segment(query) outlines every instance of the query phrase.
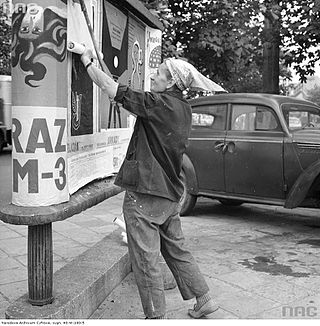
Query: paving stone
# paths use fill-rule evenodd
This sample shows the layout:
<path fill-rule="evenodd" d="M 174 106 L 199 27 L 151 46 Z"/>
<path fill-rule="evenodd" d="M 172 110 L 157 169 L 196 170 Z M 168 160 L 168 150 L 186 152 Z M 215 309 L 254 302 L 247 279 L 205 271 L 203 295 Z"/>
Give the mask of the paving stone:
<path fill-rule="evenodd" d="M 276 304 L 274 301 L 264 298 L 258 295 L 255 295 L 250 292 L 242 290 L 244 291 L 235 291 L 232 293 L 226 293 L 222 296 L 218 296 L 217 300 L 222 308 L 241 318 L 245 318 L 251 314 L 261 312 L 267 309 L 273 308 Z"/>
<path fill-rule="evenodd" d="M 214 276 L 214 278 L 215 278 L 236 288 L 240 289 L 244 289 L 248 290 L 252 288 L 269 282 L 274 279 L 271 276 L 267 274 L 241 270 L 237 269 L 239 270 L 232 272 Z M 204 273 L 206 273 L 205 270 Z"/>
<path fill-rule="evenodd" d="M 54 249 L 57 254 L 65 259 L 65 261 L 69 262 L 69 261 L 73 260 L 73 258 L 79 255 L 88 249 L 88 247 L 79 245 L 78 246 L 68 247 L 62 246 L 58 248 Z"/>
<path fill-rule="evenodd" d="M 58 254 L 60 254 L 56 251 L 58 250 L 62 247 L 65 247 L 70 248 L 68 247 L 82 246 L 82 244 L 80 242 L 70 238 L 64 235 L 57 233 L 55 233 L 53 239 L 53 251 Z"/>
<path fill-rule="evenodd" d="M 265 310 L 265 311 L 254 314 L 247 316 L 248 319 L 288 319 L 282 314 L 283 305 L 281 305 L 274 308 Z"/>
<path fill-rule="evenodd" d="M 299 299 L 305 298 L 306 296 L 310 296 L 316 294 L 311 289 L 307 290 L 304 288 L 294 284 L 282 281 L 283 282 L 275 282 L 264 284 L 250 289 L 252 292 L 260 295 L 266 298 L 271 299 L 280 303 L 284 304 L 288 304 Z"/>
<path fill-rule="evenodd" d="M 58 270 L 60 269 L 67 264 L 67 261 L 63 260 L 59 260 L 61 261 L 54 261 L 53 264 L 53 273 L 54 273 Z"/>
<path fill-rule="evenodd" d="M 92 218 L 96 218 L 93 216 L 90 217 L 86 214 L 84 213 L 87 211 L 84 211 L 80 213 L 72 216 L 73 217 L 68 218 L 67 222 L 74 223 L 75 221 L 79 222 L 82 221 L 86 221 Z"/>
<path fill-rule="evenodd" d="M 21 234 L 18 233 L 5 226 L 0 226 L 0 240 L 21 237 Z"/>
<path fill-rule="evenodd" d="M 76 219 L 69 221 L 83 228 L 84 227 L 90 228 L 91 229 L 93 227 L 98 227 L 105 226 L 106 223 L 100 219 L 96 218 L 91 218 L 85 217 L 87 218 L 83 220 L 79 220 L 79 221 Z"/>
<path fill-rule="evenodd" d="M 1 292 L 0 290 L 0 303 L 7 301 L 7 300 Z"/>
<path fill-rule="evenodd" d="M 20 281 L 27 280 L 27 272 L 26 268 L 15 268 L 17 269 L 13 269 L 1 271 L 0 285 L 2 285 L 6 284 Z M 2 293 L 3 291 L 0 290 Z"/>
<path fill-rule="evenodd" d="M 10 283 L 8 284 L 0 285 L 0 292 L 4 294 L 7 299 L 11 302 L 13 302 L 24 294 L 28 292 L 28 284 L 27 280 L 22 280 L 24 281 L 19 281 Z"/>
<path fill-rule="evenodd" d="M 304 298 L 296 301 L 289 304 L 283 304 L 277 307 L 270 310 L 267 310 L 261 313 L 251 315 L 247 318 L 257 319 L 255 318 L 266 319 L 270 319 L 274 318 L 279 319 L 299 319 L 300 324 L 302 319 L 307 319 L 309 322 L 312 319 L 319 319 L 320 315 L 320 296 L 308 296 Z"/>
<path fill-rule="evenodd" d="M 71 239 L 60 233 L 60 231 L 54 231 L 53 234 L 53 242 L 54 246 L 56 244 L 62 243 L 63 241 L 67 241 L 67 242 L 71 240 Z M 76 243 L 78 243 L 77 241 Z"/>
<path fill-rule="evenodd" d="M 12 258 L 8 257 L 6 258 L 0 258 L 0 271 L 13 269 L 16 268 L 23 267 L 23 265 L 16 260 Z"/>
<path fill-rule="evenodd" d="M 82 244 L 89 245 L 89 246 L 94 244 L 101 240 L 104 237 L 100 234 L 96 234 L 98 233 L 91 231 L 86 228 L 76 228 L 78 229 L 60 230 L 59 233 L 65 236 Z"/>
<path fill-rule="evenodd" d="M 109 234 L 118 228 L 118 226 L 114 224 L 112 225 L 107 225 L 95 227 L 89 227 L 89 229 L 97 233 L 101 234 L 105 236 Z"/>
<path fill-rule="evenodd" d="M 10 239 L 0 240 L 0 248 L 8 254 L 10 254 L 10 256 L 15 256 L 22 255 L 26 254 L 27 250 L 27 242 L 26 238 L 22 237 L 18 237 L 20 238 Z"/>
<path fill-rule="evenodd" d="M 99 215 L 95 216 L 95 217 L 104 222 L 108 224 L 112 224 L 114 219 L 116 218 L 114 217 L 117 217 L 123 219 L 121 215 L 122 214 L 106 213 L 102 215 Z"/>
<path fill-rule="evenodd" d="M 20 225 L 6 224 L 8 228 L 24 237 L 27 237 L 28 231 L 28 227 L 24 225 Z"/>
<path fill-rule="evenodd" d="M 1 303 L 0 310 L 0 320 L 3 319 L 5 319 L 5 312 L 10 305 L 10 302 L 6 301 L 6 302 Z"/>
<path fill-rule="evenodd" d="M 60 231 L 68 230 L 70 229 L 79 228 L 78 226 L 73 223 L 72 223 L 67 220 L 63 220 L 65 221 L 58 221 L 53 223 L 53 228 L 52 226 L 53 231 L 59 232 Z"/>
<path fill-rule="evenodd" d="M 19 262 L 22 266 L 27 267 L 27 254 L 24 255 L 18 256 L 13 257 L 15 258 L 15 259 L 19 261 Z"/>
<path fill-rule="evenodd" d="M 203 257 L 198 257 L 198 258 L 195 256 L 196 261 L 200 267 L 201 272 L 205 275 L 210 276 L 214 276 L 221 275 L 229 273 L 236 271 L 239 267 L 236 265 L 232 263 L 228 263 L 224 261 L 220 260 L 209 261 L 205 264 L 204 261 Z"/>
<path fill-rule="evenodd" d="M 0 259 L 8 257 L 8 254 L 3 251 L 0 249 Z"/>
<path fill-rule="evenodd" d="M 288 280 L 289 283 L 303 287 L 307 289 L 310 289 L 319 293 L 320 293 L 320 276 L 318 275 L 312 275 L 312 276 L 304 278 L 294 278 L 290 280 Z"/>

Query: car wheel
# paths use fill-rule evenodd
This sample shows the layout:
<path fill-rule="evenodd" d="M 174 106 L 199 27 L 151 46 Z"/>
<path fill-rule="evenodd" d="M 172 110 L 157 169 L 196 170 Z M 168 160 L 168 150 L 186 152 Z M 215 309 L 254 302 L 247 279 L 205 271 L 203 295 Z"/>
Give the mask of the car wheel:
<path fill-rule="evenodd" d="M 196 196 L 189 193 L 188 191 L 187 182 L 187 178 L 185 173 L 182 169 L 181 173 L 181 177 L 183 184 L 184 189 L 183 192 L 180 202 L 181 207 L 180 214 L 181 216 L 185 216 L 189 214 L 191 212 L 195 205 L 197 200 L 197 197 Z"/>
<path fill-rule="evenodd" d="M 237 200 L 227 199 L 220 199 L 219 201 L 222 205 L 229 206 L 239 206 L 243 204 L 243 202 Z"/>

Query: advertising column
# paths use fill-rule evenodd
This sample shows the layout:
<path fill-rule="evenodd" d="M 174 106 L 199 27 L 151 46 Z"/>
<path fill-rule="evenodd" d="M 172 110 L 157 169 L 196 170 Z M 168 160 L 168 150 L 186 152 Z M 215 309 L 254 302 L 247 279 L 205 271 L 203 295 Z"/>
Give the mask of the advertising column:
<path fill-rule="evenodd" d="M 12 31 L 12 135 L 13 144 L 12 159 L 13 174 L 12 178 L 13 186 L 12 203 L 21 206 L 46 206 L 61 203 L 69 200 L 67 177 L 67 88 L 67 0 L 43 0 L 36 2 L 18 0 L 13 2 Z"/>

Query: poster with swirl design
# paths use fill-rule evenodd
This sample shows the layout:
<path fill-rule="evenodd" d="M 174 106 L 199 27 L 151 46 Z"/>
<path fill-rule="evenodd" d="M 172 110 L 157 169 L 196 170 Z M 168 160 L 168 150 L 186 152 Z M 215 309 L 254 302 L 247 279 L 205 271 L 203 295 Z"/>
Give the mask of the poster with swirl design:
<path fill-rule="evenodd" d="M 12 76 L 20 87 L 13 88 L 13 105 L 23 105 L 27 102 L 29 104 L 36 102 L 37 105 L 61 106 L 66 107 L 67 101 L 67 70 L 64 64 L 67 56 L 67 17 L 66 0 L 41 0 L 41 6 L 27 1 L 20 1 L 14 7 L 15 9 L 12 16 Z M 46 96 L 42 96 L 45 92 Z"/>
<path fill-rule="evenodd" d="M 21 206 L 47 206 L 64 202 L 69 200 L 69 193 L 67 175 L 67 100 L 68 96 L 67 63 L 67 0 L 43 0 L 37 4 L 25 0 L 13 2 L 12 27 L 12 136 L 13 143 L 12 156 L 12 178 L 13 182 L 12 197 L 12 203 Z"/>

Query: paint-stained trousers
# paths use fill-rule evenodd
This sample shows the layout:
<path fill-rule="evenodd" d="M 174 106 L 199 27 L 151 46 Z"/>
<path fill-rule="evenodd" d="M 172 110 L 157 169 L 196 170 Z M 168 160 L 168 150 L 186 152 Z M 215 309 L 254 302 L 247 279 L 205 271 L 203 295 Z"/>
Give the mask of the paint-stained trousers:
<path fill-rule="evenodd" d="M 167 264 L 174 276 L 183 299 L 186 300 L 208 293 L 209 289 L 204 278 L 201 273 L 195 260 L 189 251 L 184 248 L 184 238 L 181 226 L 179 211 L 179 204 L 164 198 L 130 191 L 126 191 L 123 204 L 123 212 L 126 224 L 129 253 L 144 312 L 147 318 L 152 318 L 165 315 L 166 309 L 163 279 L 159 262 L 160 251 Z"/>

